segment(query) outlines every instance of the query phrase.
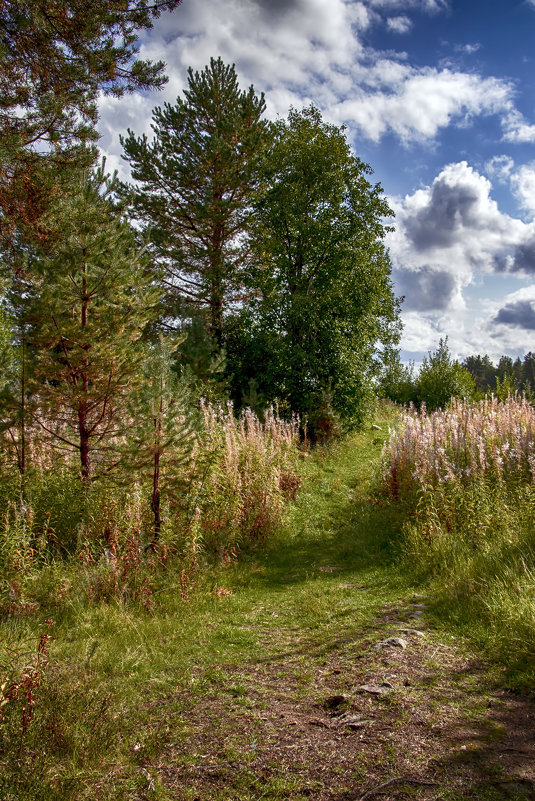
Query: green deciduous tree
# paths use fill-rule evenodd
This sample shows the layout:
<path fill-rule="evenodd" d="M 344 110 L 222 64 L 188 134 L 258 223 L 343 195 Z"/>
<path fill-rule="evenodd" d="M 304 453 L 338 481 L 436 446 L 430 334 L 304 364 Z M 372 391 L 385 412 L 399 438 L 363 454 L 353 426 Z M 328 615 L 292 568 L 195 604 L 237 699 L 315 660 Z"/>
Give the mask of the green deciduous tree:
<path fill-rule="evenodd" d="M 250 210 L 252 193 L 258 181 L 258 163 L 267 131 L 267 124 L 261 120 L 265 106 L 263 96 L 257 97 L 252 86 L 246 91 L 240 91 L 234 66 L 225 65 L 221 59 L 214 60 L 200 73 L 189 70 L 188 88 L 174 106 L 167 104 L 153 111 L 154 137 L 150 143 L 146 136 L 137 139 L 131 131 L 123 141 L 126 157 L 132 167 L 132 177 L 141 184 L 134 194 L 135 213 L 146 228 L 150 228 L 153 253 L 165 272 L 165 285 L 168 291 L 197 309 L 206 310 L 208 330 L 219 346 L 223 338 L 223 313 L 227 305 L 240 294 L 245 253 L 243 238 L 244 225 Z"/>
<path fill-rule="evenodd" d="M 229 358 L 237 360 L 242 393 L 252 377 L 258 382 L 258 389 L 270 398 L 277 397 L 295 411 L 313 416 L 330 406 L 348 422 L 359 423 L 370 392 L 378 345 L 396 341 L 398 328 L 398 304 L 392 292 L 390 261 L 382 241 L 386 230 L 384 219 L 392 214 L 379 186 L 367 181 L 372 169 L 354 156 L 342 129 L 324 122 L 315 107 L 290 112 L 288 120 L 274 124 L 274 141 L 264 159 L 264 181 L 250 229 L 254 259 L 251 281 L 260 298 L 253 305 Z"/>
<path fill-rule="evenodd" d="M 453 397 L 460 398 L 471 398 L 475 390 L 475 384 L 474 379 L 468 370 L 461 366 L 457 361 L 453 360 L 449 351 L 446 338 L 440 340 L 437 350 L 428 354 L 424 359 L 417 379 L 417 395 L 419 404 L 424 403 L 428 410 L 432 411 L 446 406 Z"/>
<path fill-rule="evenodd" d="M 118 435 L 125 420 L 125 407 L 128 396 L 138 380 L 143 353 L 137 342 L 153 313 L 159 295 L 146 271 L 146 260 L 136 247 L 134 232 L 118 213 L 107 196 L 114 191 L 114 181 L 107 179 L 101 169 L 95 174 L 82 173 L 70 196 L 65 198 L 63 236 L 52 253 L 36 263 L 37 281 L 28 337 L 38 352 L 36 372 L 34 379 L 39 398 L 38 423 L 60 444 L 79 453 L 82 479 L 87 480 L 95 475 L 95 456 L 103 471 L 110 468 L 110 451 L 112 439 Z"/>
<path fill-rule="evenodd" d="M 380 397 L 387 398 L 400 405 L 406 405 L 417 401 L 417 382 L 414 372 L 414 363 L 407 365 L 403 364 L 400 359 L 399 351 L 392 351 L 386 358 L 380 373 L 378 383 L 378 393 Z"/>

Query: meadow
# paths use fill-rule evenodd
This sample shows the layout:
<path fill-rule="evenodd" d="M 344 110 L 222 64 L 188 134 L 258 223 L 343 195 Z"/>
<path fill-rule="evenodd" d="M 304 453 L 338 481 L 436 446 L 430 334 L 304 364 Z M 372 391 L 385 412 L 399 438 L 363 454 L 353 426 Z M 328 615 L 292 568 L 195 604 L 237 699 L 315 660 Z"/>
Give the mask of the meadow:
<path fill-rule="evenodd" d="M 385 494 L 400 510 L 403 520 L 400 544 L 401 565 L 415 580 L 430 583 L 447 616 L 475 632 L 496 657 L 505 661 L 527 685 L 532 686 L 535 666 L 533 635 L 535 631 L 535 551 L 534 547 L 535 473 L 535 410 L 524 398 L 510 396 L 500 403 L 494 396 L 474 403 L 453 400 L 446 409 L 427 414 L 424 407 L 419 413 L 414 408 L 404 415 L 383 454 L 382 481 Z"/>
<path fill-rule="evenodd" d="M 174 516 L 162 526 L 160 542 L 153 544 L 149 485 L 130 492 L 119 486 L 104 507 L 95 496 L 80 519 L 75 540 L 65 516 L 75 511 L 74 499 L 39 488 L 55 474 L 43 466 L 26 489 L 27 509 L 17 507 L 21 487 L 11 490 L 5 470 L 3 490 L 8 500 L 3 529 L 3 570 L 0 733 L 0 786 L 5 799 L 62 799 L 238 800 L 332 798 L 332 794 L 400 780 L 399 756 L 410 752 L 413 785 L 425 787 L 430 777 L 445 788 L 440 798 L 498 798 L 487 777 L 497 770 L 485 738 L 505 738 L 502 723 L 488 719 L 497 685 L 518 691 L 533 688 L 532 503 L 532 408 L 522 400 L 453 403 L 447 411 L 428 414 L 382 406 L 373 429 L 304 451 L 295 426 L 269 414 L 263 423 L 250 413 L 237 419 L 228 411 L 205 406 L 203 429 L 188 486 L 197 501 L 192 519 L 187 491 L 168 500 Z M 360 748 L 325 779 L 316 771 L 332 738 L 331 697 L 352 698 L 350 687 L 375 675 L 396 689 L 377 708 L 389 735 L 372 737 L 365 749 L 340 733 L 337 749 Z M 484 779 L 469 760 L 453 767 L 444 755 L 451 742 L 429 735 L 431 754 L 412 753 L 423 715 L 431 726 L 454 715 L 479 728 L 477 755 Z M 426 595 L 426 638 L 388 664 L 374 645 Z M 310 720 L 319 727 L 296 763 L 286 763 L 283 726 L 310 727 Z M 42 511 L 45 498 L 54 498 L 63 515 Z M 87 544 L 88 525 L 94 526 L 92 547 Z M 470 664 L 479 664 L 475 689 Z M 273 718 L 276 734 L 264 729 Z"/>

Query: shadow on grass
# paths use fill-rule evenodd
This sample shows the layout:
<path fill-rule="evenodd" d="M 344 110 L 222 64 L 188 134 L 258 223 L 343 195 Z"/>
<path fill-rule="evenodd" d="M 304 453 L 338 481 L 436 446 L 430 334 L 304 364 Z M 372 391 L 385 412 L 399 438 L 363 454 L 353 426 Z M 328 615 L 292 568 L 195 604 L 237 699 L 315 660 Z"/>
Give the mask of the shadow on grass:
<path fill-rule="evenodd" d="M 249 555 L 248 562 L 262 571 L 251 573 L 251 579 L 271 589 L 303 583 L 312 579 L 328 578 L 334 574 L 338 578 L 354 577 L 360 572 L 378 571 L 385 581 L 389 569 L 395 565 L 399 551 L 399 537 L 401 518 L 397 510 L 370 500 L 362 501 L 347 501 L 344 505 L 336 499 L 326 505 L 326 510 L 329 514 L 323 527 L 317 523 L 306 526 L 306 510 L 300 509 L 299 517 L 303 516 L 305 520 L 296 533 L 294 517 L 293 530 L 289 527 L 258 551 Z M 389 575 L 394 580 L 393 570 Z"/>

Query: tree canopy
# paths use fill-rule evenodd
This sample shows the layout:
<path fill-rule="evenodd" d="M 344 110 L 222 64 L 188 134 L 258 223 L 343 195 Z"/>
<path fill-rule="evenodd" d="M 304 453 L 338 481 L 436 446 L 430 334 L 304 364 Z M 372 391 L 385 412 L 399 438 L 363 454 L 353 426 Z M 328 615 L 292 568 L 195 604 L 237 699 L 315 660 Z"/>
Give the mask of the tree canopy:
<path fill-rule="evenodd" d="M 240 90 L 234 66 L 225 65 L 219 57 L 200 72 L 188 71 L 188 88 L 174 106 L 168 103 L 153 112 L 153 138 L 150 142 L 145 135 L 138 138 L 130 130 L 123 142 L 126 160 L 131 164 L 133 178 L 139 183 L 134 192 L 134 213 L 150 233 L 154 258 L 163 267 L 167 292 L 175 302 L 178 298 L 191 309 L 207 312 L 209 332 L 220 346 L 223 338 L 223 313 L 229 303 L 238 296 L 243 285 L 243 271 L 246 252 L 243 239 L 246 219 L 250 211 L 253 192 L 258 182 L 258 166 L 268 129 L 267 124 L 261 118 L 265 108 L 264 97 L 256 95 L 252 86 L 247 90 Z"/>
<path fill-rule="evenodd" d="M 153 63 L 136 58 L 136 31 L 151 26 L 154 19 L 164 10 L 173 10 L 182 0 L 94 0 L 89 4 L 81 0 L 3 0 L 0 4 L 0 234 L 12 240 L 21 218 L 26 223 L 25 234 L 30 235 L 49 205 L 52 178 L 51 167 L 62 169 L 81 162 L 86 166 L 95 158 L 95 152 L 83 145 L 97 138 L 95 127 L 97 116 L 96 100 L 99 92 L 118 95 L 140 88 L 162 86 L 165 81 L 162 62 Z"/>
<path fill-rule="evenodd" d="M 251 247 L 255 258 L 250 281 L 258 296 L 251 303 L 244 328 L 247 348 L 240 341 L 236 349 L 242 352 L 242 384 L 255 377 L 262 393 L 285 401 L 292 410 L 311 415 L 329 403 L 348 421 L 357 422 L 369 393 L 378 343 L 389 344 L 396 341 L 398 308 L 392 289 L 390 261 L 382 240 L 386 232 L 385 219 L 393 215 L 378 185 L 367 181 L 372 169 L 353 155 L 343 129 L 324 122 L 318 109 L 311 107 L 302 111 L 291 110 L 288 120 L 275 123 L 273 144 L 267 150 L 263 167 L 263 181 L 250 227 Z M 249 364 L 243 362 L 250 353 Z"/>

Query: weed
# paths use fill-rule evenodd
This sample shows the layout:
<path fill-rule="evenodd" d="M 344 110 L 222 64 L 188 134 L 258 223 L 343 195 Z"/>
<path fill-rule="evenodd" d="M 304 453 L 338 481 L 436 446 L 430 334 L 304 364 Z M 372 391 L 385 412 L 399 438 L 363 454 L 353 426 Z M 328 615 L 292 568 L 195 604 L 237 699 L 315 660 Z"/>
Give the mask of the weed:
<path fill-rule="evenodd" d="M 5 730 L 9 727 L 11 736 L 19 739 L 19 758 L 21 752 L 23 740 L 33 719 L 36 700 L 36 692 L 43 683 L 49 662 L 48 644 L 52 637 L 49 631 L 54 622 L 47 619 L 45 631 L 41 633 L 37 648 L 34 652 L 13 652 L 5 648 L 3 663 L 0 663 L 1 678 L 0 691 L 0 727 Z"/>
<path fill-rule="evenodd" d="M 439 609 L 483 634 L 494 653 L 504 659 L 517 674 L 520 665 L 527 682 L 535 667 L 532 645 L 535 629 L 535 543 L 533 528 L 533 514 L 535 507 L 535 409 L 523 399 L 509 397 L 504 403 L 492 398 L 476 403 L 454 401 L 447 410 L 430 414 L 410 410 L 384 450 L 382 476 L 384 490 L 404 518 L 402 548 L 405 567 L 414 578 L 420 581 L 431 580 Z"/>

